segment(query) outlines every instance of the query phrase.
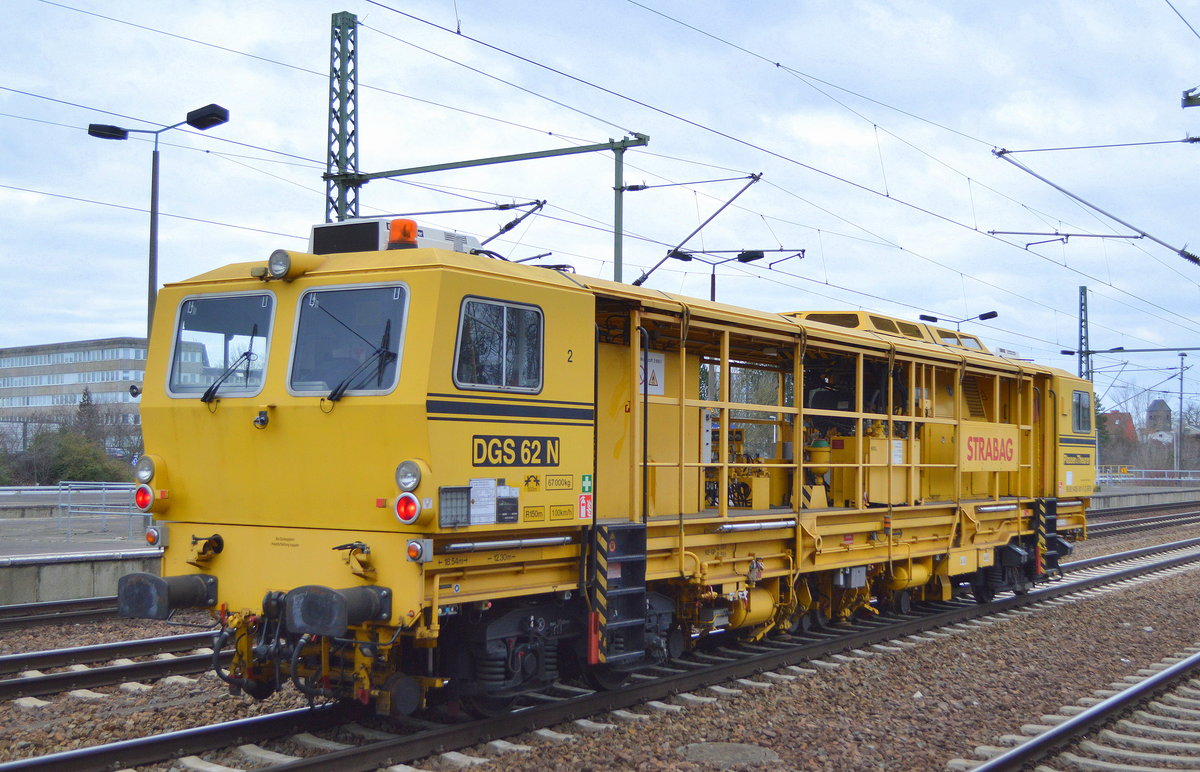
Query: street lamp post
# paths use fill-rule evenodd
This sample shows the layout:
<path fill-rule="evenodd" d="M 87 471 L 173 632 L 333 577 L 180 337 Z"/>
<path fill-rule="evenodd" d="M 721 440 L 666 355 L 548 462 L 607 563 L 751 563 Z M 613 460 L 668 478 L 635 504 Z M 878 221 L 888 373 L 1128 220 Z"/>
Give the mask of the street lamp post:
<path fill-rule="evenodd" d="M 1184 361 L 1187 355 L 1186 353 L 1181 351 L 1179 354 L 1180 359 L 1179 370 L 1179 377 L 1180 381 L 1179 392 L 1179 403 L 1178 426 L 1175 447 L 1175 469 L 1177 472 L 1182 469 L 1182 450 L 1184 434 L 1184 419 L 1183 404 L 1184 382 Z"/>
<path fill-rule="evenodd" d="M 147 326 L 147 340 L 149 340 L 155 309 L 157 288 L 158 238 L 159 162 L 159 134 L 186 124 L 198 130 L 205 130 L 227 122 L 229 117 L 228 110 L 216 104 L 209 104 L 188 113 L 184 121 L 155 130 L 130 129 L 104 124 L 89 124 L 88 135 L 102 139 L 127 140 L 130 133 L 142 133 L 155 135 L 152 156 L 149 252 L 148 257 Z"/>

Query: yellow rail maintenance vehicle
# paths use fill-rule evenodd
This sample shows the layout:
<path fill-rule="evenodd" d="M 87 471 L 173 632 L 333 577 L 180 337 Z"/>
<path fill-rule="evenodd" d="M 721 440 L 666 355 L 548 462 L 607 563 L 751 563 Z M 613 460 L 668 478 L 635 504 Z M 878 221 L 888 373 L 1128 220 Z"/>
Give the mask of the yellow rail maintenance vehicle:
<path fill-rule="evenodd" d="M 237 690 L 261 699 L 290 683 L 313 698 L 357 699 L 393 716 L 450 703 L 487 715 L 558 679 L 581 677 L 604 689 L 620 685 L 634 669 L 725 637 L 756 638 L 972 592 L 979 602 L 1047 580 L 1086 529 L 1085 515 L 1096 476 L 1091 385 L 1069 373 L 991 354 L 974 335 L 862 312 L 764 313 L 498 259 L 468 238 L 397 220 L 354 220 L 315 227 L 307 253 L 276 251 L 267 261 L 233 264 L 162 289 L 141 400 L 147 454 L 138 462 L 136 504 L 157 518 L 146 538 L 164 548 L 162 573 L 123 576 L 117 596 L 123 616 L 162 619 L 183 608 L 208 608 L 220 624 L 219 643 L 236 647 L 232 665 L 217 672 Z"/>

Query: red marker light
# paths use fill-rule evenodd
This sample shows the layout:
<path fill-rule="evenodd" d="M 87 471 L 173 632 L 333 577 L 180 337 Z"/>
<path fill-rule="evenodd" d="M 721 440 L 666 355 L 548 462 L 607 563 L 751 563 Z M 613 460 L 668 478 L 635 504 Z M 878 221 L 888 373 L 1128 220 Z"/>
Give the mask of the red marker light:
<path fill-rule="evenodd" d="M 416 496 L 411 493 L 403 493 L 397 499 L 395 505 L 395 514 L 397 519 L 404 525 L 410 525 L 416 522 L 420 514 L 420 505 Z"/>
<path fill-rule="evenodd" d="M 148 512 L 152 506 L 154 497 L 152 489 L 147 485 L 143 484 L 138 486 L 135 490 L 134 495 L 134 503 L 142 512 Z"/>

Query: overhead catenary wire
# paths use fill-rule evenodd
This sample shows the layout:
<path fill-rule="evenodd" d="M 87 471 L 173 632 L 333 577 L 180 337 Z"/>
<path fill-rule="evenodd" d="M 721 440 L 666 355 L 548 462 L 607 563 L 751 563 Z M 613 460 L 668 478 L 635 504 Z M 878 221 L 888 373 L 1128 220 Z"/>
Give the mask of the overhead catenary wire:
<path fill-rule="evenodd" d="M 324 73 L 318 73 L 315 71 L 311 70 L 284 62 L 266 57 L 262 57 L 257 55 L 251 54 L 244 52 L 225 46 L 210 43 L 193 38 L 187 36 L 156 29 L 152 27 L 146 25 L 138 24 L 113 17 L 94 13 L 95 12 L 86 11 L 63 4 L 63 3 L 54 2 L 50 2 L 50 0 L 40 0 L 48 5 L 52 5 L 69 10 L 75 11 L 81 13 L 83 13 L 120 24 L 125 24 L 136 28 L 155 33 L 164 35 L 193 43 L 204 46 L 207 46 L 222 51 L 239 55 L 247 56 L 254 59 L 273 64 L 289 68 L 295 70 L 312 74 L 315 74 L 324 77 Z M 852 93 L 860 97 L 876 103 L 886 107 L 889 109 L 893 109 L 901 113 L 924 121 L 932 125 L 957 133 L 979 142 L 983 142 L 982 141 L 968 135 L 963 134 L 943 125 L 920 117 L 902 110 L 900 110 L 878 100 L 874 100 L 846 89 L 843 89 L 835 84 L 830 84 L 826 82 L 826 84 L 840 89 L 848 93 Z M 459 108 L 455 108 L 450 106 L 437 103 L 430 102 L 430 104 L 434 104 L 445 108 L 454 110 L 468 114 L 474 115 L 478 115 L 481 117 L 492 119 L 491 117 L 487 116 L 483 116 L 479 114 L 472 111 L 466 110 Z M 1097 277 L 1091 276 L 1083 273 L 1076 270 L 1077 273 L 1079 273 L 1092 282 L 1098 282 L 1103 283 L 1109 286 L 1112 286 L 1119 291 L 1123 291 L 1117 288 L 1109 282 L 1105 282 Z M 386 89 L 377 89 L 383 92 L 391 94 L 405 98 L 412 98 L 408 95 L 402 94 L 401 93 Z M 791 68 L 780 67 L 798 76 L 810 77 Z M 963 223 L 959 223 L 951 219 L 950 222 L 954 222 L 964 227 L 967 227 L 973 230 L 978 230 Z M 910 248 L 906 250 L 911 254 L 918 254 Z M 900 201 L 899 200 L 889 196 L 884 196 L 892 200 Z M 373 88 L 370 86 L 364 84 L 363 88 Z M 764 57 L 758 56 L 766 62 L 768 60 Z M 553 68 L 547 68 L 553 71 L 559 72 Z M 504 119 L 498 119 L 502 122 L 511 123 L 503 120 Z M 1165 309 L 1161 309 L 1168 313 L 1173 313 Z M 883 195 L 876 191 L 872 191 L 879 195 Z M 959 273 L 963 273 L 955 269 L 951 269 Z M 702 34 L 709 34 L 710 37 L 717 37 L 707 33 Z M 1038 256 L 1044 259 L 1046 258 L 1039 254 Z M 460 32 L 460 30 L 455 30 L 456 34 Z M 1019 247 L 1020 245 L 1013 244 L 1013 246 Z M 697 29 L 697 31 L 701 31 L 696 28 L 692 27 L 693 29 Z M 899 245 L 894 245 L 898 248 L 900 248 Z M 1002 242 L 1007 243 L 1011 242 L 1005 242 L 1001 239 Z M 669 112 L 665 114 L 671 115 Z M 379 5 L 379 2 L 374 4 Z M 722 42 L 728 42 L 723 40 L 722 40 Z M 836 178 L 838 176 L 832 175 Z M 530 127 L 523 127 L 526 128 L 532 128 Z M 438 26 L 437 24 L 432 26 Z M 746 50 L 745 48 L 740 50 Z M 526 61 L 532 61 L 531 59 Z M 538 66 L 544 66 L 543 64 Z M 423 101 L 422 99 L 417 101 Z M 863 188 L 869 190 L 869 188 Z M 901 201 L 900 203 L 906 203 Z M 512 124 L 515 125 L 520 125 L 518 124 Z M 1037 254 L 1036 252 L 1033 254 Z M 691 25 L 684 25 L 687 26 Z M 496 49 L 499 50 L 503 49 Z M 580 81 L 583 82 L 587 81 Z M 929 157 L 933 158 L 932 156 Z M 1070 266 L 1063 266 L 1066 267 Z M 1141 300 L 1140 298 L 1137 299 Z"/>
<path fill-rule="evenodd" d="M 328 72 L 319 71 L 277 59 L 270 58 L 177 33 L 133 22 L 110 15 L 102 14 L 51 0 L 37 0 L 42 3 L 107 21 L 136 28 L 151 33 L 210 48 L 230 54 L 249 58 L 304 74 L 313 75 L 325 81 L 328 77 Z M 368 83 L 360 83 L 360 88 L 367 90 L 375 90 L 383 93 L 476 117 L 543 134 L 552 132 L 470 110 L 426 99 L 384 88 Z"/>
<path fill-rule="evenodd" d="M 0 183 L 0 188 L 20 192 L 112 208 L 145 213 L 149 211 L 145 208 L 119 204 L 29 188 Z M 290 238 L 307 240 L 307 235 L 300 235 L 237 224 L 164 212 L 159 212 L 160 217 L 176 219 L 216 226 Z"/>
<path fill-rule="evenodd" d="M 864 100 L 954 134 L 977 143 L 990 146 L 994 144 L 972 136 L 966 133 L 884 102 L 785 65 L 768 57 L 723 38 L 635 0 L 625 0 L 629 3 L 661 17 L 671 22 L 687 28 L 762 61 L 794 76 L 825 85 Z"/>
<path fill-rule="evenodd" d="M 918 252 L 914 252 L 911 248 L 910 246 L 910 249 L 905 249 L 905 247 L 901 247 L 900 245 L 892 245 L 897 249 L 901 249 L 909 253 L 913 253 L 914 256 Z M 960 270 L 950 269 L 951 270 L 955 270 L 955 273 L 958 273 L 960 276 L 965 275 L 969 275 L 971 274 L 967 274 Z M 854 238 L 849 234 L 845 234 L 845 238 Z M 62 4 L 52 4 L 54 5 L 58 5 L 61 7 L 65 7 L 67 6 L 62 6 Z M 222 50 L 230 50 L 227 48 L 219 47 L 217 48 L 222 48 Z M 816 229 L 817 233 L 821 233 L 821 229 Z M 1099 282 L 1102 283 L 1110 283 L 1108 282 Z M 143 27 L 143 29 L 147 29 L 144 26 Z M 827 230 L 826 233 L 830 233 Z M 974 279 L 973 275 L 971 279 Z M 809 227 L 807 226 L 801 226 L 804 227 Z M 271 60 L 267 60 L 265 61 L 269 61 Z M 325 73 L 321 73 L 319 74 L 323 74 Z M 888 299 L 883 299 L 886 300 Z"/>
<path fill-rule="evenodd" d="M 463 38 L 506 56 L 514 58 L 586 86 L 653 111 L 686 124 L 751 148 L 847 184 L 855 188 L 887 199 L 935 218 L 996 240 L 1022 250 L 1022 245 L 984 234 L 967 224 L 899 198 L 886 195 L 869 187 L 810 165 L 759 145 L 742 139 L 605 87 L 474 37 L 462 35 Z M 377 0 L 366 0 L 371 4 L 444 32 L 454 33 L 445 27 L 397 9 Z M 1063 266 L 1093 282 L 1114 286 L 1101 278 L 1068 266 Z M 1185 322 L 1193 322 L 1189 317 L 1158 307 L 1164 312 L 1178 317 Z M 1140 301 L 1144 300 L 1126 292 Z M 1113 286 L 1117 291 L 1125 291 Z M 904 250 L 914 254 L 911 250 Z"/>
<path fill-rule="evenodd" d="M 1176 253 L 1193 264 L 1200 265 L 1200 257 L 1182 248 L 1175 247 L 1124 220 L 1075 194 L 1035 172 L 1023 164 L 1011 158 L 1011 151 L 999 149 L 994 152 L 996 156 L 1006 161 L 1059 191 L 1065 195 L 1117 222 L 1144 237 Z"/>
<path fill-rule="evenodd" d="M 1197 38 L 1200 38 L 1200 33 L 1195 28 L 1178 10 L 1172 3 L 1171 0 L 1164 0 L 1169 8 L 1171 9 Z"/>
<path fill-rule="evenodd" d="M 100 108 L 98 108 L 37 93 L 5 86 L 0 86 L 0 91 L 4 91 L 80 109 L 93 113 L 113 116 L 125 120 L 132 121 L 162 128 L 166 125 Z M 208 140 L 270 153 L 306 162 L 315 162 L 313 159 L 278 150 L 267 148 L 238 141 L 216 135 L 193 131 L 179 127 L 174 130 L 179 133 L 203 138 Z M 160 145 L 168 144 L 161 141 Z"/>
<path fill-rule="evenodd" d="M 784 65 L 780 62 L 706 30 L 634 0 L 626 0 L 631 4 L 695 32 L 791 74 L 806 83 L 816 91 L 872 126 L 876 134 L 878 147 L 878 133 L 881 127 L 867 116 L 813 84 L 820 83 L 884 108 L 978 143 L 995 145 L 944 124 L 887 103 Z M 1095 145 L 1058 149 L 1091 149 L 1126 147 L 1198 141 L 1193 138 L 1183 140 Z M 934 161 L 970 180 L 968 176 L 950 166 L 943 161 L 900 136 L 883 128 L 885 132 Z M 1195 28 L 1167 1 L 1167 3 L 1195 34 Z M 974 202 L 972 197 L 972 211 L 974 211 Z M 993 193 L 1001 194 L 989 188 Z"/>
<path fill-rule="evenodd" d="M 782 153 L 699 122 L 684 116 L 614 90 L 475 37 L 467 35 L 461 35 L 443 26 L 375 0 L 364 0 L 370 4 L 447 33 L 453 34 L 496 52 L 550 72 L 575 82 L 711 134 L 849 186 L 866 193 L 878 196 L 947 223 L 956 225 L 978 233 L 970 226 L 951 217 L 897 197 L 887 195 L 866 185 L 828 171 Z"/>
<path fill-rule="evenodd" d="M 389 33 L 360 21 L 359 26 L 370 30 L 404 45 L 412 47 L 429 55 L 469 70 L 483 77 L 494 80 L 537 98 L 545 100 L 555 105 L 576 113 L 602 124 L 618 129 L 627 134 L 635 133 L 633 129 L 626 127 L 542 94 L 500 77 L 433 51 L 414 42 Z"/>

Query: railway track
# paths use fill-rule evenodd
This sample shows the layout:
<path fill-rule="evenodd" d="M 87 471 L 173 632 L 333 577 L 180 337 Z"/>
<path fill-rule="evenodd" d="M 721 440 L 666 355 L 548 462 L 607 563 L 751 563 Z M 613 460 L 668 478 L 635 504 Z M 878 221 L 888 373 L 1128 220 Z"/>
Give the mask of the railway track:
<path fill-rule="evenodd" d="M 0 606 L 0 631 L 41 625 L 91 621 L 116 617 L 116 596 L 107 596 L 79 599 L 43 602 Z"/>
<path fill-rule="evenodd" d="M 358 712 L 352 706 L 327 705 L 311 709 L 298 709 L 111 744 L 0 764 L 0 770 L 7 772 L 36 769 L 59 770 L 98 770 L 152 763 L 177 756 L 208 751 L 238 744 L 246 744 L 291 734 L 326 730 L 349 722 Z"/>
<path fill-rule="evenodd" d="M 174 675 L 191 675 L 208 671 L 213 667 L 212 633 L 191 634 L 18 654 L 0 657 L 0 674 L 21 673 L 18 677 L 0 678 L 0 699 L 15 699 L 23 697 L 39 697 L 73 690 L 98 688 L 127 683 L 139 683 L 156 680 Z M 233 654 L 227 651 L 219 656 L 222 665 L 227 665 Z M 42 673 L 42 669 L 72 667 L 78 668 L 52 673 Z M 129 658 L 159 655 L 159 659 L 134 662 Z M 112 662 L 99 667 L 85 667 L 99 662 Z M 171 656 L 185 652 L 199 653 Z"/>
<path fill-rule="evenodd" d="M 1200 506 L 1200 502 L 1187 502 L 1161 503 L 1122 507 L 1113 507 L 1101 509 L 1092 509 L 1088 511 L 1088 522 L 1108 520 L 1142 514 L 1167 514 L 1166 510 L 1194 510 Z"/>
<path fill-rule="evenodd" d="M 164 653 L 178 653 L 208 646 L 212 643 L 213 633 L 205 632 L 117 642 L 88 646 L 29 652 L 0 656 L 0 676 L 27 670 L 90 664 L 120 658 L 146 656 Z"/>
<path fill-rule="evenodd" d="M 256 768 L 268 763 L 275 770 L 330 769 L 369 769 L 422 758 L 441 752 L 577 720 L 596 725 L 588 718 L 641 705 L 651 709 L 670 696 L 682 701 L 711 699 L 692 694 L 697 690 L 734 682 L 733 688 L 756 689 L 795 677 L 795 669 L 820 666 L 876 646 L 892 651 L 910 637 L 925 639 L 957 633 L 994 622 L 985 617 L 1013 613 L 1025 606 L 1175 568 L 1200 561 L 1200 538 L 1067 564 L 1069 577 L 1023 596 L 1009 596 L 982 607 L 968 600 L 931 604 L 909 615 L 880 617 L 797 636 L 783 636 L 754 643 L 709 649 L 643 672 L 621 690 L 599 693 L 564 684 L 515 706 L 514 711 L 490 719 L 449 724 L 410 722 L 389 736 L 376 736 L 362 746 L 317 741 L 316 756 L 290 758 L 249 745 L 246 737 L 281 737 L 314 729 L 283 729 L 294 717 L 289 713 L 276 725 L 261 717 L 253 723 L 234 722 L 215 728 L 203 728 L 0 765 L 0 770 L 55 769 L 65 764 L 78 769 L 112 768 L 161 760 L 166 749 L 173 748 L 171 755 L 221 750 L 237 745 L 253 756 Z M 327 729 L 355 718 L 355 713 L 340 714 L 330 705 L 320 713 Z"/>
<path fill-rule="evenodd" d="M 1100 772 L 1117 769 L 1196 769 L 1200 762 L 1200 691 L 1194 679 L 1200 672 L 1200 647 L 1191 647 L 1188 651 L 1159 664 L 1080 701 L 1077 705 L 1064 706 L 1057 714 L 1042 716 L 1039 723 L 1022 727 L 1023 735 L 1008 735 L 998 738 L 999 745 L 976 748 L 976 755 L 987 760 L 956 759 L 949 764 L 947 769 L 980 772 L 1016 772 L 1046 758 L 1051 765 L 1039 765 L 1038 770 L 1069 769 Z"/>
<path fill-rule="evenodd" d="M 1200 511 L 1184 512 L 1158 515 L 1147 517 L 1104 522 L 1088 526 L 1088 538 L 1103 538 L 1148 530 L 1200 523 Z"/>

